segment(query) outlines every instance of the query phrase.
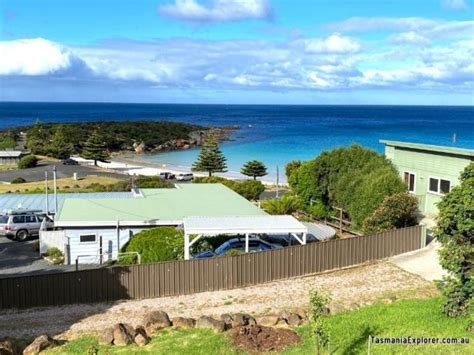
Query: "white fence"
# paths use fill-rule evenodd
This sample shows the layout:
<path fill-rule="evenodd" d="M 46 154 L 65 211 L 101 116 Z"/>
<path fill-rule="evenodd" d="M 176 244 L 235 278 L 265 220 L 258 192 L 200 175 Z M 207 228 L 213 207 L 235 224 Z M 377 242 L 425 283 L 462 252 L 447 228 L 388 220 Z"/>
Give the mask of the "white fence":
<path fill-rule="evenodd" d="M 66 246 L 67 240 L 66 236 L 65 231 L 40 231 L 39 241 L 40 247 L 40 254 L 45 254 L 50 248 L 55 247 L 62 251 L 66 256 Z"/>

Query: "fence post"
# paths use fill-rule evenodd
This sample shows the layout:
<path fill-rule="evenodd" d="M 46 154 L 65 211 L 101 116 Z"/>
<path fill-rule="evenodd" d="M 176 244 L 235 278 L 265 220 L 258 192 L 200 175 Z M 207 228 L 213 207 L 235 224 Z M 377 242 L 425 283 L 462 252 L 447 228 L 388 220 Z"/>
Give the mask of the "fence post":
<path fill-rule="evenodd" d="M 421 230 L 420 228 L 421 234 L 421 241 L 420 248 L 424 248 L 426 246 L 427 232 L 427 228 L 426 224 L 421 224 Z"/>

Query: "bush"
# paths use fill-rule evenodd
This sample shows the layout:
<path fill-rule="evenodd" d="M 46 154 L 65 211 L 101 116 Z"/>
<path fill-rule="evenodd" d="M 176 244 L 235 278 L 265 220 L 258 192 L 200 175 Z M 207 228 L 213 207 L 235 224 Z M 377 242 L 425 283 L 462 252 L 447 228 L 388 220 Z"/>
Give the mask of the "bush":
<path fill-rule="evenodd" d="M 294 171 L 295 171 L 302 165 L 302 161 L 298 160 L 295 160 L 291 161 L 285 165 L 285 173 L 288 180 L 290 179 L 290 177 Z"/>
<path fill-rule="evenodd" d="M 265 190 L 265 186 L 259 181 L 252 180 L 238 181 L 228 179 L 216 176 L 209 177 L 198 177 L 194 178 L 193 183 L 220 183 L 226 186 L 239 194 L 249 200 L 258 200 L 260 196 Z"/>
<path fill-rule="evenodd" d="M 38 158 L 36 156 L 32 155 L 28 155 L 21 158 L 18 164 L 18 168 L 21 169 L 31 168 L 36 167 L 38 162 Z"/>
<path fill-rule="evenodd" d="M 291 214 L 299 210 L 302 206 L 302 202 L 297 196 L 289 194 L 285 194 L 279 199 L 268 199 L 262 201 L 261 206 L 264 210 L 270 214 L 275 215 L 282 215 Z"/>
<path fill-rule="evenodd" d="M 366 218 L 363 224 L 363 228 L 364 232 L 369 233 L 380 232 L 396 228 L 402 228 L 417 225 L 417 220 L 418 202 L 415 196 L 405 192 L 403 193 L 399 193 L 391 196 L 387 196 L 382 203 L 370 216 Z"/>
<path fill-rule="evenodd" d="M 305 208 L 305 211 L 315 218 L 320 220 L 323 219 L 327 218 L 330 214 L 328 210 L 324 204 L 323 205 L 322 201 L 318 200 L 318 201 L 313 202 L 313 204 Z"/>
<path fill-rule="evenodd" d="M 49 248 L 46 254 L 51 260 L 52 260 L 53 264 L 62 264 L 64 260 L 64 256 L 63 252 L 56 247 L 52 247 L 50 248 Z"/>
<path fill-rule="evenodd" d="M 151 229 L 145 230 L 131 237 L 130 241 L 122 248 L 122 252 L 137 252 L 140 254 L 142 263 L 147 263 L 176 260 L 180 260 L 184 258 L 184 234 L 182 230 L 178 230 L 173 227 L 158 227 Z M 124 257 L 119 259 L 119 263 L 124 264 L 128 263 L 129 258 Z"/>
<path fill-rule="evenodd" d="M 20 177 L 15 177 L 15 178 L 11 180 L 11 184 L 21 184 L 26 182 L 26 180 L 24 178 Z"/>

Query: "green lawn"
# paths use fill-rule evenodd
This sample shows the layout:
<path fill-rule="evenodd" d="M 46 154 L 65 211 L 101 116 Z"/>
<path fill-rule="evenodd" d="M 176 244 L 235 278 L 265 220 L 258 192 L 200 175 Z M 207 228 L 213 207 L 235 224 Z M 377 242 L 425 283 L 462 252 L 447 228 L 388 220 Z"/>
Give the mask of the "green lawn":
<path fill-rule="evenodd" d="M 390 304 L 376 304 L 353 311 L 327 317 L 327 321 L 331 334 L 331 353 L 338 354 L 367 354 L 368 334 L 383 337 L 411 336 L 442 337 L 470 337 L 471 343 L 466 345 L 371 345 L 371 354 L 474 354 L 474 338 L 465 329 L 467 318 L 451 319 L 444 316 L 440 313 L 441 302 L 439 298 L 420 300 L 403 300 Z M 179 331 L 171 330 L 158 333 L 147 347 L 140 348 L 133 346 L 124 347 L 98 346 L 95 337 L 84 337 L 47 352 L 47 354 L 85 354 L 93 347 L 99 348 L 99 354 L 238 354 L 242 353 L 232 349 L 228 338 L 223 334 L 216 334 L 206 330 L 194 329 Z M 296 329 L 303 338 L 303 344 L 285 350 L 284 354 L 315 354 L 314 340 L 310 336 L 310 328 L 306 325 Z"/>

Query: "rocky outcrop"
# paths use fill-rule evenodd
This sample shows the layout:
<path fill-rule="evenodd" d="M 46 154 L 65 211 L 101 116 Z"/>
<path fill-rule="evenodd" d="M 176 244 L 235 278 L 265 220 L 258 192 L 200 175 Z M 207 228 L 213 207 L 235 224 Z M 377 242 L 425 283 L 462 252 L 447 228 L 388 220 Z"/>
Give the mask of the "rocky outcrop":
<path fill-rule="evenodd" d="M 35 355 L 46 349 L 54 347 L 59 345 L 58 341 L 52 338 L 47 335 L 42 335 L 38 337 L 35 340 L 23 350 L 23 355 Z"/>
<path fill-rule="evenodd" d="M 106 328 L 99 336 L 98 341 L 100 345 L 112 345 L 114 341 L 114 328 Z"/>
<path fill-rule="evenodd" d="M 6 339 L 0 341 L 0 355 L 14 355 L 15 353 L 15 349 L 13 344 L 11 340 Z"/>
<path fill-rule="evenodd" d="M 142 326 L 138 326 L 135 330 L 134 341 L 136 345 L 140 346 L 144 346 L 148 344 L 150 340 L 146 331 L 144 327 Z"/>
<path fill-rule="evenodd" d="M 123 346 L 128 345 L 134 342 L 134 338 L 135 332 L 132 326 L 129 325 L 125 323 L 119 323 L 114 326 L 113 331 L 113 339 L 114 337 L 113 343 L 114 345 Z"/>
<path fill-rule="evenodd" d="M 276 326 L 280 319 L 278 315 L 266 315 L 268 316 L 264 316 L 257 318 L 257 324 L 268 327 L 272 327 Z"/>

